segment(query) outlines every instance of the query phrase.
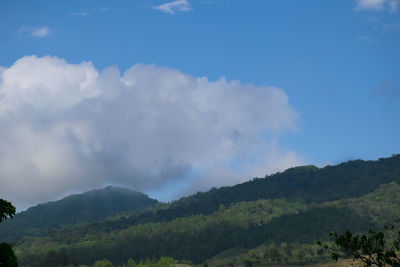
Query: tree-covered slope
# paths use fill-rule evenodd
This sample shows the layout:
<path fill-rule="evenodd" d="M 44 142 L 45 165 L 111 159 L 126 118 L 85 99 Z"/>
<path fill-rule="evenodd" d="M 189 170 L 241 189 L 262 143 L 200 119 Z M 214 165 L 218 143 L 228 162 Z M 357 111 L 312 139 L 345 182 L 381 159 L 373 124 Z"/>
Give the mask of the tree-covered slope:
<path fill-rule="evenodd" d="M 71 195 L 61 200 L 38 205 L 30 208 L 27 210 L 17 214 L 13 219 L 6 222 L 0 228 L 0 236 L 3 241 L 14 241 L 19 237 L 26 235 L 32 236 L 45 234 L 54 229 L 97 221 L 106 219 L 107 217 L 112 216 L 126 212 L 141 211 L 155 206 L 158 202 L 144 194 L 129 189 L 109 186 L 105 188 L 90 191 L 80 194 Z"/>
<path fill-rule="evenodd" d="M 200 214 L 210 214 L 216 211 L 222 203 L 227 207 L 235 203 L 263 199 L 270 199 L 285 198 L 294 201 L 300 200 L 309 203 L 320 203 L 348 198 L 358 197 L 376 190 L 380 185 L 389 183 L 393 181 L 400 183 L 400 154 L 387 158 L 382 158 L 376 161 L 366 161 L 360 160 L 350 161 L 334 166 L 327 166 L 323 168 L 318 168 L 314 166 L 304 166 L 291 168 L 283 172 L 268 176 L 264 178 L 256 178 L 244 183 L 229 187 L 214 188 L 207 192 L 195 194 L 178 200 L 163 208 L 131 216 L 116 225 L 111 222 L 106 222 L 107 227 L 114 228 L 118 226 L 122 227 L 149 222 L 159 222 L 170 221 L 177 218 Z"/>
<path fill-rule="evenodd" d="M 313 202 L 318 203 L 352 197 L 358 197 L 378 189 L 379 185 L 388 183 L 393 181 L 400 183 L 400 154 L 387 158 L 382 158 L 376 161 L 368 161 L 358 160 L 350 161 L 334 166 L 327 166 L 323 168 L 318 168 L 314 166 L 304 166 L 291 168 L 283 172 L 261 178 L 256 178 L 250 181 L 230 187 L 223 187 L 219 189 L 215 189 L 205 193 L 199 193 L 176 203 L 175 206 L 184 206 L 185 201 L 192 208 L 188 210 L 202 210 L 206 213 L 212 209 L 217 209 L 219 204 L 223 204 L 228 206 L 232 203 L 243 201 L 250 201 L 258 199 L 273 199 L 277 198 L 302 199 L 309 203 Z"/>
<path fill-rule="evenodd" d="M 208 215 L 195 215 L 182 218 L 178 218 L 168 222 L 139 224 L 123 228 L 105 228 L 103 224 L 95 224 L 56 231 L 51 236 L 36 238 L 27 238 L 17 245 L 17 253 L 22 263 L 29 263 L 37 261 L 50 249 L 63 248 L 70 255 L 80 263 L 90 263 L 106 257 L 116 264 L 122 263 L 130 258 L 138 260 L 154 257 L 169 256 L 179 259 L 187 259 L 197 263 L 204 261 L 227 249 L 238 248 L 250 248 L 265 244 L 280 244 L 284 242 L 295 244 L 312 244 L 317 240 L 324 240 L 330 231 L 342 232 L 348 230 L 355 232 L 363 232 L 371 228 L 379 228 L 380 224 L 392 224 L 399 213 L 400 193 L 400 185 L 393 182 L 387 185 L 382 185 L 375 191 L 361 197 L 317 204 L 310 204 L 282 199 L 241 202 L 227 207 L 221 205 L 217 211 Z M 383 212 L 391 211 L 391 216 L 382 217 L 380 221 L 376 221 L 377 211 Z M 116 224 L 123 222 L 124 218 L 114 220 Z M 386 207 L 382 211 L 379 207 Z"/>
<path fill-rule="evenodd" d="M 260 199 L 274 199 L 283 198 L 293 201 L 303 201 L 307 203 L 320 203 L 348 198 L 357 197 L 373 191 L 381 185 L 394 181 L 400 184 L 400 155 L 394 155 L 389 158 L 383 158 L 376 161 L 366 161 L 358 160 L 346 162 L 335 166 L 327 166 L 323 168 L 318 168 L 314 166 L 304 166 L 291 168 L 281 173 L 277 173 L 263 178 L 256 178 L 244 183 L 229 187 L 214 188 L 207 192 L 194 194 L 158 208 L 135 214 L 118 221 L 106 221 L 100 222 L 103 229 L 123 229 L 130 226 L 150 222 L 167 222 L 178 218 L 201 214 L 206 215 L 217 211 L 221 204 L 227 207 L 239 202 L 252 201 Z M 6 240 L 14 241 L 18 237 L 26 235 L 32 236 L 45 234 L 50 230 L 61 226 L 78 224 L 84 222 L 99 221 L 109 216 L 122 212 L 139 211 L 155 205 L 156 201 L 150 199 L 145 195 L 125 189 L 112 187 L 101 190 L 94 190 L 81 195 L 74 195 L 59 201 L 39 205 L 17 215 L 15 219 L 9 222 L 0 228 L 0 235 Z"/>
<path fill-rule="evenodd" d="M 203 261 L 225 250 L 235 248 L 250 248 L 265 243 L 309 243 L 325 237 L 329 231 L 365 231 L 398 220 L 400 207 L 400 154 L 391 157 L 372 161 L 357 160 L 322 168 L 311 166 L 296 167 L 264 178 L 256 178 L 250 181 L 230 187 L 224 187 L 193 195 L 143 212 L 101 221 L 98 217 L 85 220 L 98 220 L 97 222 L 48 232 L 48 229 L 60 226 L 60 222 L 46 222 L 46 215 L 39 210 L 31 212 L 40 215 L 36 221 L 20 223 L 15 229 L 27 228 L 23 235 L 35 235 L 35 231 L 48 234 L 44 236 L 26 237 L 17 242 L 17 252 L 23 263 L 38 262 L 49 249 L 64 249 L 81 263 L 89 263 L 105 257 L 116 263 L 121 263 L 130 258 L 137 260 L 149 258 L 153 256 L 171 256 L 178 259 L 187 259 L 197 262 Z M 81 202 L 74 203 L 63 214 L 69 224 L 79 224 L 81 215 L 84 219 L 88 212 L 84 210 L 75 217 L 78 221 L 69 220 L 68 212 Z M 29 225 L 39 226 L 43 222 L 47 228 L 34 228 Z M 105 206 L 95 201 L 97 207 L 104 208 Z M 56 206 L 51 214 L 59 214 Z"/>

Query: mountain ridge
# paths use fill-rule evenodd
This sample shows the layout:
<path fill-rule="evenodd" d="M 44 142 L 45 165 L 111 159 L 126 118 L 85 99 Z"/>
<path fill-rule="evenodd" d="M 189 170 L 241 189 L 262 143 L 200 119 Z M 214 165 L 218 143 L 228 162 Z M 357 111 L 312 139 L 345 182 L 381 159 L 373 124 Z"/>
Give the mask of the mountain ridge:
<path fill-rule="evenodd" d="M 198 264 L 226 250 L 244 248 L 248 249 L 271 244 L 278 246 L 286 242 L 293 247 L 311 246 L 314 241 L 326 238 L 330 231 L 346 231 L 363 232 L 369 229 L 382 229 L 384 225 L 396 223 L 400 215 L 400 153 L 391 157 L 371 161 L 355 160 L 321 168 L 313 166 L 301 166 L 261 178 L 256 178 L 240 184 L 213 189 L 195 194 L 148 210 L 132 214 L 116 215 L 110 220 L 99 220 L 95 222 L 73 226 L 41 233 L 29 233 L 31 237 L 24 237 L 17 241 L 16 251 L 22 263 L 29 264 L 40 262 L 50 249 L 63 250 L 80 263 L 90 264 L 99 259 L 107 258 L 117 265 L 131 258 L 138 261 L 155 257 L 168 256 L 178 259 L 188 259 Z M 311 259 L 319 258 L 314 252 L 309 254 Z M 303 260 L 295 256 L 294 261 Z"/>
<path fill-rule="evenodd" d="M 61 248 L 81 263 L 88 264 L 104 257 L 110 260 L 116 264 L 120 264 L 130 258 L 138 260 L 154 257 L 169 256 L 178 259 L 188 259 L 196 263 L 200 263 L 225 250 L 236 248 L 243 248 L 247 249 L 272 244 L 278 245 L 287 242 L 293 247 L 305 245 L 312 245 L 317 240 L 325 240 L 330 231 L 342 232 L 346 230 L 357 232 L 364 232 L 370 229 L 383 229 L 383 225 L 387 225 L 394 222 L 393 218 L 399 218 L 400 185 L 394 182 L 380 186 L 377 190 L 359 198 L 340 200 L 340 205 L 330 202 L 319 204 L 302 204 L 298 202 L 291 202 L 284 199 L 251 201 L 238 203 L 228 208 L 221 206 L 218 211 L 208 215 L 197 215 L 175 219 L 169 222 L 139 224 L 120 229 L 109 227 L 96 223 L 87 228 L 73 228 L 56 231 L 50 236 L 27 239 L 17 245 L 17 252 L 21 257 L 21 262 L 27 263 L 32 262 L 33 256 L 45 253 L 50 248 Z M 376 209 L 383 213 L 389 210 L 394 212 L 393 216 L 380 216 L 383 221 L 373 219 L 377 216 Z M 384 197 L 389 192 L 391 197 Z"/>
<path fill-rule="evenodd" d="M 35 236 L 45 234 L 52 230 L 68 226 L 90 223 L 103 220 L 108 217 L 127 212 L 139 212 L 155 206 L 159 201 L 150 198 L 143 193 L 126 188 L 112 186 L 108 186 L 103 188 L 90 190 L 82 193 L 74 194 L 70 195 L 58 200 L 39 204 L 19 213 L 11 220 L 5 222 L 0 229 L 0 236 L 5 239 L 10 239 L 14 241 L 18 238 L 27 234 Z"/>
<path fill-rule="evenodd" d="M 125 220 L 127 225 L 154 222 L 170 221 L 176 218 L 200 214 L 210 214 L 216 211 L 222 203 L 226 208 L 235 203 L 260 199 L 270 199 L 285 198 L 304 201 L 308 203 L 321 203 L 346 198 L 359 197 L 365 194 L 372 192 L 382 184 L 386 184 L 394 181 L 400 184 L 400 154 L 395 154 L 390 157 L 376 160 L 354 160 L 338 164 L 333 166 L 329 165 L 322 168 L 307 166 L 298 166 L 261 178 L 257 178 L 232 186 L 213 188 L 206 192 L 199 192 L 190 196 L 179 199 L 162 208 L 131 216 Z"/>

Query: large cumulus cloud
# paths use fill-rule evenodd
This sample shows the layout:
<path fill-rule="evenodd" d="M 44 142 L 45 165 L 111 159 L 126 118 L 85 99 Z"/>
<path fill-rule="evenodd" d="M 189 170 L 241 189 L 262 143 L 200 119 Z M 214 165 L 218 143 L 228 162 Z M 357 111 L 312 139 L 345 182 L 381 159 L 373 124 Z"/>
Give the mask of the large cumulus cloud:
<path fill-rule="evenodd" d="M 237 81 L 227 81 L 223 78 L 211 82 L 205 77 L 196 78 L 173 69 L 151 65 L 134 65 L 121 75 L 116 67 L 107 68 L 100 73 L 90 62 L 71 64 L 57 57 L 24 56 L 9 67 L 0 69 L 0 196 L 12 201 L 21 209 L 33 204 L 58 198 L 72 192 L 81 191 L 109 184 L 116 184 L 152 193 L 171 191 L 177 195 L 211 187 L 239 182 L 254 176 L 263 176 L 269 170 L 278 170 L 300 163 L 294 151 L 282 151 L 276 143 L 279 133 L 296 129 L 297 114 L 288 103 L 288 97 L 282 89 L 266 86 L 244 85 Z"/>

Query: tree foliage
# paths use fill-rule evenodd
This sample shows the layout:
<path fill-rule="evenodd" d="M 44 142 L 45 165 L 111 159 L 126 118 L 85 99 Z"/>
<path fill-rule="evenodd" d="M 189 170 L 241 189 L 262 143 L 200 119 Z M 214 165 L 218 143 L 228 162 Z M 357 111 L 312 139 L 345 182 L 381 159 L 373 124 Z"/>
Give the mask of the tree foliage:
<path fill-rule="evenodd" d="M 324 248 L 329 250 L 333 259 L 337 261 L 340 257 L 346 256 L 351 257 L 355 260 L 359 260 L 363 263 L 365 267 L 375 266 L 382 267 L 387 266 L 400 267 L 400 231 L 398 231 L 391 242 L 388 242 L 384 232 L 377 232 L 373 230 L 369 230 L 368 233 L 360 235 L 355 235 L 349 231 L 346 231 L 345 234 L 339 235 L 335 232 L 329 233 L 329 238 L 333 243 L 333 245 L 323 244 Z"/>
<path fill-rule="evenodd" d="M 14 216 L 16 212 L 16 208 L 11 204 L 11 202 L 1 199 L 0 200 L 0 222 L 1 222 L 9 218 L 15 217 Z"/>
<path fill-rule="evenodd" d="M 177 219 L 171 222 L 142 224 L 116 231 L 105 229 L 88 233 L 67 229 L 54 234 L 51 238 L 28 239 L 24 247 L 20 246 L 21 263 L 31 263 L 30 254 L 35 253 L 56 247 L 65 247 L 72 256 L 80 263 L 89 264 L 105 256 L 115 264 L 120 264 L 130 258 L 136 261 L 156 255 L 156 257 L 169 256 L 179 259 L 187 259 L 197 263 L 202 262 L 225 250 L 233 248 L 249 248 L 260 245 L 266 241 L 278 243 L 285 242 L 311 243 L 315 240 L 324 236 L 330 231 L 345 229 L 350 221 L 354 222 L 354 230 L 358 231 L 368 229 L 372 226 L 369 220 L 361 217 L 347 208 L 325 207 L 313 207 L 307 209 L 304 204 L 279 200 L 258 200 L 260 201 L 239 203 L 226 209 L 222 209 L 210 215 L 199 215 Z M 269 248 L 269 254 L 264 255 L 267 261 L 277 261 L 276 250 Z"/>
<path fill-rule="evenodd" d="M 18 264 L 17 259 L 10 245 L 6 243 L 0 243 L 0 267 L 18 267 Z"/>
<path fill-rule="evenodd" d="M 17 259 L 12 248 L 9 244 L 5 243 L 0 243 L 0 267 L 18 267 L 18 264 Z M 0 222 L 4 221 L 5 220 L 14 216 L 16 212 L 16 208 L 11 204 L 11 202 L 1 199 L 0 200 Z"/>
<path fill-rule="evenodd" d="M 70 264 L 74 266 L 76 265 L 76 261 L 70 257 L 68 253 L 64 250 L 57 252 L 53 250 L 51 250 L 47 252 L 46 257 L 39 262 L 39 263 L 32 265 L 32 267 L 45 267 L 62 266 L 66 266 Z"/>
<path fill-rule="evenodd" d="M 154 257 L 168 256 L 179 259 L 186 259 L 199 263 L 229 249 L 250 249 L 266 243 L 275 243 L 279 249 L 270 246 L 260 256 L 262 262 L 277 263 L 287 260 L 300 262 L 307 261 L 316 255 L 316 251 L 305 248 L 292 250 L 287 246 L 278 247 L 283 242 L 290 244 L 309 244 L 326 237 L 327 233 L 331 231 L 342 232 L 349 228 L 354 232 L 364 232 L 371 228 L 376 229 L 386 223 L 391 223 L 399 218 L 400 190 L 400 154 L 393 157 L 376 161 L 351 161 L 335 166 L 320 168 L 309 166 L 298 167 L 264 178 L 258 178 L 248 182 L 231 187 L 224 187 L 193 195 L 142 213 L 70 228 L 51 231 L 49 235 L 38 237 L 26 237 L 18 242 L 17 253 L 21 264 L 31 264 L 42 260 L 49 249 L 64 249 L 81 264 L 90 264 L 105 257 L 115 264 L 125 264 L 130 257 L 137 262 Z"/>

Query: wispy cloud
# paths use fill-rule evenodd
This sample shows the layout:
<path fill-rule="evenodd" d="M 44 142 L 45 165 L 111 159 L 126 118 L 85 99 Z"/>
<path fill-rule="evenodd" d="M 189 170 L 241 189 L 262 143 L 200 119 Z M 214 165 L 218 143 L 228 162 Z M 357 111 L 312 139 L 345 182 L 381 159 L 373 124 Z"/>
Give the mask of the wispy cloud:
<path fill-rule="evenodd" d="M 375 42 L 375 40 L 372 36 L 367 34 L 365 34 L 357 36 L 357 40 L 365 42 L 371 43 Z"/>
<path fill-rule="evenodd" d="M 31 35 L 34 37 L 44 37 L 48 36 L 51 32 L 49 28 L 46 26 L 42 27 L 33 29 Z"/>
<path fill-rule="evenodd" d="M 390 11 L 389 12 L 393 13 L 397 11 L 398 7 L 399 0 L 357 0 L 357 4 L 356 9 L 359 10 L 382 10 L 387 9 Z"/>
<path fill-rule="evenodd" d="M 357 9 L 374 10 L 379 10 L 383 9 L 385 0 L 357 0 Z"/>
<path fill-rule="evenodd" d="M 174 14 L 179 11 L 183 12 L 187 12 L 192 10 L 192 8 L 187 0 L 177 0 L 163 4 L 155 6 L 153 6 L 153 9 L 159 10 L 159 11 L 170 14 Z"/>
<path fill-rule="evenodd" d="M 382 28 L 384 32 L 393 31 L 400 31 L 400 25 L 399 23 L 395 24 L 391 24 L 387 23 L 388 24 L 383 24 Z"/>
<path fill-rule="evenodd" d="M 102 7 L 92 8 L 88 10 L 76 12 L 71 13 L 72 16 L 86 16 L 95 13 L 102 13 L 111 9 L 109 8 L 111 7 L 103 6 Z"/>
<path fill-rule="evenodd" d="M 24 26 L 20 27 L 19 32 L 20 34 L 27 35 L 38 38 L 43 38 L 49 36 L 51 33 L 51 31 L 49 27 L 47 26 L 37 27 Z"/>
<path fill-rule="evenodd" d="M 84 11 L 80 12 L 74 12 L 70 14 L 73 16 L 84 16 L 88 15 L 88 12 Z"/>

